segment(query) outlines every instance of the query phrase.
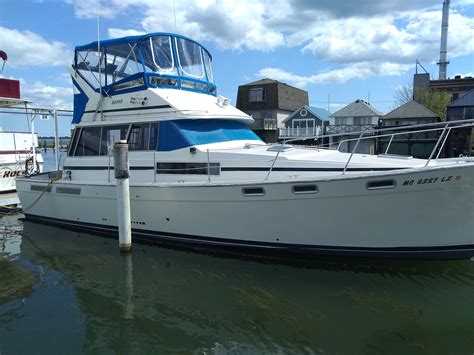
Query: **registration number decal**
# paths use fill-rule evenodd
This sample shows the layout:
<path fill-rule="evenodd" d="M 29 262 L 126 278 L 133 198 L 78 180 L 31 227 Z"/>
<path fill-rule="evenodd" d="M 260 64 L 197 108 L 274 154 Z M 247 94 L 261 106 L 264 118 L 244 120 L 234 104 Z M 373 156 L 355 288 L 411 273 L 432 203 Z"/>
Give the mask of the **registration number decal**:
<path fill-rule="evenodd" d="M 403 182 L 403 186 L 420 185 L 426 184 L 443 183 L 455 181 L 458 181 L 462 179 L 462 176 L 454 176 L 450 175 L 450 176 L 427 178 L 416 179 L 406 180 Z"/>

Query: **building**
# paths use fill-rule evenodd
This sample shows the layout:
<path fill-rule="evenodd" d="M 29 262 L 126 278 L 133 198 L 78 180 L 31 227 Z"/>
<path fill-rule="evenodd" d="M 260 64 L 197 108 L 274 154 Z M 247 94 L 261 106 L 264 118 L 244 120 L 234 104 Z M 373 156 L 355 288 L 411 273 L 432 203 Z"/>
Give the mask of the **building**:
<path fill-rule="evenodd" d="M 439 138 L 439 131 L 423 132 L 409 134 L 399 135 L 392 137 L 380 137 L 378 143 L 378 153 L 398 154 L 403 155 L 413 156 L 417 158 L 428 158 L 435 145 Z M 417 102 L 413 100 L 404 104 L 388 113 L 380 119 L 380 126 L 385 128 L 390 127 L 394 127 L 407 126 L 407 130 L 412 130 L 409 125 L 426 124 L 440 122 L 440 117 L 429 109 Z M 389 150 L 387 148 L 390 143 Z"/>
<path fill-rule="evenodd" d="M 320 136 L 325 134 L 325 129 L 329 121 L 330 112 L 324 109 L 306 105 L 302 106 L 282 121 L 284 128 L 280 128 L 279 137 L 281 139 L 295 139 L 299 138 L 304 139 L 311 137 Z"/>
<path fill-rule="evenodd" d="M 284 128 L 283 120 L 303 105 L 309 105 L 308 94 L 305 90 L 299 89 L 278 81 L 267 78 L 239 86 L 238 91 L 236 107 L 242 111 L 252 116 L 255 121 L 251 127 L 261 139 L 267 142 L 276 142 L 278 138 L 279 128 Z"/>
<path fill-rule="evenodd" d="M 461 130 L 457 130 L 452 133 L 449 140 L 448 140 L 447 155 L 453 157 L 459 156 L 460 154 L 474 156 L 474 129 L 470 128 Z M 474 119 L 474 88 L 461 97 L 451 103 L 447 108 L 447 117 L 449 121 L 462 120 L 469 120 Z"/>
<path fill-rule="evenodd" d="M 464 96 L 468 92 L 474 89 L 474 80 L 471 76 L 467 76 L 463 78 L 459 75 L 457 75 L 451 79 L 450 78 L 443 80 L 430 80 L 430 75 L 431 74 L 427 73 L 414 74 L 413 91 L 414 99 L 418 100 L 418 92 L 431 89 L 437 91 L 445 91 L 451 96 L 451 100 L 453 101 Z"/>
<path fill-rule="evenodd" d="M 358 99 L 352 103 L 342 108 L 331 115 L 330 116 L 329 124 L 326 130 L 326 134 L 338 134 L 339 136 L 329 138 L 330 146 L 337 147 L 342 140 L 340 151 L 351 152 L 357 141 L 347 141 L 345 140 L 357 138 L 360 134 L 355 132 L 367 132 L 366 136 L 371 135 L 371 131 L 378 126 L 378 120 L 384 115 L 363 100 Z M 356 152 L 363 153 L 368 153 L 373 154 L 375 151 L 375 139 L 364 139 L 359 144 Z"/>

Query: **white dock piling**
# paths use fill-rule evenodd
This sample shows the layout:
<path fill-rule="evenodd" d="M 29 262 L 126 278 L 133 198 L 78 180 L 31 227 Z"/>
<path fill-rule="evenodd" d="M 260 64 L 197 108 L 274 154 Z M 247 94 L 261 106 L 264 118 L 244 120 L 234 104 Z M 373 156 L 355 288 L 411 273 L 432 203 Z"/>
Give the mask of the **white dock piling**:
<path fill-rule="evenodd" d="M 119 248 L 121 253 L 129 253 L 131 250 L 131 226 L 130 203 L 129 180 L 128 146 L 127 141 L 121 140 L 114 144 L 114 169 L 117 187 L 117 204 L 118 218 L 119 240 Z"/>

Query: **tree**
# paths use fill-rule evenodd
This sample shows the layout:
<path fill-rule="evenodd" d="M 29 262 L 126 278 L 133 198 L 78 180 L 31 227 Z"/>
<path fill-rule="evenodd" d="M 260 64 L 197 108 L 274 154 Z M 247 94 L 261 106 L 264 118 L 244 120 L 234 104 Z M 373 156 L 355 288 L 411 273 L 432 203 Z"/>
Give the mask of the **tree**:
<path fill-rule="evenodd" d="M 413 100 L 413 90 L 411 86 L 407 84 L 404 85 L 400 86 L 398 86 L 395 90 L 394 98 L 396 99 L 396 100 L 399 106 L 400 106 L 408 102 Z"/>
<path fill-rule="evenodd" d="M 435 113 L 440 117 L 442 121 L 446 121 L 446 110 L 447 106 L 451 103 L 451 98 L 450 94 L 446 91 L 441 91 L 435 90 L 431 88 L 427 90 L 415 89 L 415 95 L 413 95 L 413 89 L 408 84 L 397 87 L 395 91 L 394 97 L 399 105 L 402 105 L 408 102 L 413 100 L 413 97 L 415 97 L 417 102 L 423 105 L 427 108 Z"/>
<path fill-rule="evenodd" d="M 447 107 L 451 102 L 451 95 L 446 91 L 438 91 L 431 88 L 427 90 L 418 90 L 415 92 L 418 102 L 426 107 L 435 113 L 440 117 L 442 121 L 446 121 L 446 112 Z"/>

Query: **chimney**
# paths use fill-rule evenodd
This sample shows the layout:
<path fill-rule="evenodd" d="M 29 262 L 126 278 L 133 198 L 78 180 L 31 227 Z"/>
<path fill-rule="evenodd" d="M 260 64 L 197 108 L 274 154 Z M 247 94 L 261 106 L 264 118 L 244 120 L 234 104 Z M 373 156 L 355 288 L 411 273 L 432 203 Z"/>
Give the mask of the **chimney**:
<path fill-rule="evenodd" d="M 449 6 L 450 0 L 444 0 L 443 5 L 441 32 L 440 56 L 440 58 L 438 63 L 439 67 L 439 80 L 446 80 L 447 66 L 448 63 L 447 58 L 447 38 L 448 32 L 449 10 Z"/>

